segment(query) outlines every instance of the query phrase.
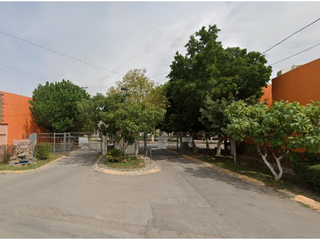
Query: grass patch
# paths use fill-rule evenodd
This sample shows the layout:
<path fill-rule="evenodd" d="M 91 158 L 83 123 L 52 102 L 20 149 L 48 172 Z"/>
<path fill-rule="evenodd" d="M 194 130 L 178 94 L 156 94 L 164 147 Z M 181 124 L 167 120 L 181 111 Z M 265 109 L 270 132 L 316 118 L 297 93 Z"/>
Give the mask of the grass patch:
<path fill-rule="evenodd" d="M 298 195 L 304 195 L 311 198 L 315 199 L 316 201 L 320 201 L 320 195 L 311 189 L 302 179 L 295 175 L 284 173 L 282 179 L 277 182 L 275 181 L 273 176 L 269 169 L 264 165 L 257 162 L 257 163 L 250 161 L 251 162 L 246 162 L 241 159 L 241 163 L 234 164 L 232 159 L 228 157 L 199 156 L 193 156 L 205 162 L 207 162 L 219 167 L 247 176 L 260 181 L 264 183 L 268 186 L 277 189 L 281 189 L 288 190 Z"/>
<path fill-rule="evenodd" d="M 36 160 L 33 168 L 32 166 L 32 162 L 30 159 L 30 164 L 21 166 L 20 167 L 14 166 L 4 163 L 0 163 L 0 171 L 8 170 L 13 171 L 27 170 L 34 169 L 38 168 L 56 159 L 63 156 L 63 154 L 55 153 L 50 153 L 49 158 L 45 160 Z"/>
<path fill-rule="evenodd" d="M 145 167 L 145 163 L 143 159 L 139 158 L 136 158 L 132 156 L 130 156 L 127 160 L 127 162 L 106 162 L 105 160 L 105 165 L 109 167 L 110 168 L 120 169 L 129 170 L 137 169 Z"/>

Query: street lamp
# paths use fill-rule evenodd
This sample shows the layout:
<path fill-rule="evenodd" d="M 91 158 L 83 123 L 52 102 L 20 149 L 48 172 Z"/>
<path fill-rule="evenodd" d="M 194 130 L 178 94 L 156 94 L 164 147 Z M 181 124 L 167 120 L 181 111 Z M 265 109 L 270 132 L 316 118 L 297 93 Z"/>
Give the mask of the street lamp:
<path fill-rule="evenodd" d="M 123 87 L 121 87 L 121 90 L 124 97 L 125 97 L 125 94 L 127 90 L 127 88 Z"/>

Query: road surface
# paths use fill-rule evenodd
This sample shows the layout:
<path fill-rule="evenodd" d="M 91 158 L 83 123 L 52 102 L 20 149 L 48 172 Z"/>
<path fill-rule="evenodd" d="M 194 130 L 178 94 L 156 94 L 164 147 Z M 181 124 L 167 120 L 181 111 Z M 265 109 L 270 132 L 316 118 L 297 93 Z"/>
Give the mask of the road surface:
<path fill-rule="evenodd" d="M 320 238 L 320 213 L 303 206 L 274 191 L 267 188 L 259 187 L 193 163 L 188 160 L 174 157 L 163 150 L 155 155 L 157 163 L 161 166 L 162 171 L 154 174 L 137 176 L 121 176 L 109 175 L 94 171 L 91 167 L 97 157 L 97 153 L 93 151 L 79 151 L 60 161 L 49 166 L 41 171 L 17 174 L 0 174 L 0 238 L 167 238 L 315 238 Z"/>

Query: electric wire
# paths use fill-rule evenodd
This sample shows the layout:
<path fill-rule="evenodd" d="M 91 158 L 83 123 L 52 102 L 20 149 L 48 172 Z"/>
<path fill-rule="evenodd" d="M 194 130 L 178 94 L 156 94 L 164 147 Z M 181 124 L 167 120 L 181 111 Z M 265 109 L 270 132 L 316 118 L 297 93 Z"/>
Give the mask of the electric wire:
<path fill-rule="evenodd" d="M 27 78 L 35 80 L 40 81 L 40 79 L 32 77 L 26 76 L 21 74 L 8 71 L 4 70 L 0 68 L 0 72 L 1 71 L 11 74 L 16 75 Z"/>
<path fill-rule="evenodd" d="M 274 45 L 263 52 L 262 54 L 264 54 L 274 48 L 279 45 L 283 42 L 285 41 L 296 34 L 307 28 L 320 20 L 320 18 L 316 19 L 316 20 L 312 22 L 300 29 L 290 35 Z"/>
<path fill-rule="evenodd" d="M 168 74 L 170 72 L 166 72 L 153 76 L 149 77 L 152 78 L 156 77 L 166 74 Z"/>
<path fill-rule="evenodd" d="M 16 39 L 20 40 L 29 44 L 40 48 L 51 52 L 68 58 L 82 63 L 90 66 L 95 68 L 104 70 L 117 74 L 124 76 L 124 74 L 118 72 L 102 67 L 92 64 L 88 62 L 84 61 L 81 60 L 66 54 L 53 50 L 38 44 L 34 43 L 30 41 L 16 36 L 2 31 L 0 29 L 0 34 L 2 34 Z"/>
<path fill-rule="evenodd" d="M 285 58 L 274 63 L 270 64 L 270 66 L 277 64 L 286 60 L 293 57 L 298 55 L 311 49 L 320 45 L 320 42 L 308 48 L 297 53 Z"/>
<path fill-rule="evenodd" d="M 41 79 L 50 81 L 49 79 L 45 78 L 35 75 L 22 71 L 18 70 L 14 68 L 10 67 L 0 64 L 0 67 L 2 67 L 15 71 L 22 73 L 26 75 L 27 75 Z"/>

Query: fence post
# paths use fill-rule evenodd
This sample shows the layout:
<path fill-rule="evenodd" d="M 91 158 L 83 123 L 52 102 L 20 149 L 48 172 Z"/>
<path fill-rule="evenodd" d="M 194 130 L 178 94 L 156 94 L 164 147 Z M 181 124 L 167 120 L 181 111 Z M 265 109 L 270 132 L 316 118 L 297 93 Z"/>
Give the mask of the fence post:
<path fill-rule="evenodd" d="M 66 132 L 64 132 L 64 155 L 66 155 Z"/>
<path fill-rule="evenodd" d="M 182 134 L 182 133 L 180 133 L 180 155 L 184 154 L 183 153 L 183 144 L 182 137 L 183 139 Z"/>
<path fill-rule="evenodd" d="M 144 151 L 147 156 L 147 134 L 148 133 L 144 132 Z"/>
<path fill-rule="evenodd" d="M 53 143 L 53 153 L 57 152 L 56 151 L 56 137 L 54 132 L 53 134 L 53 138 L 54 136 Z"/>
<path fill-rule="evenodd" d="M 179 135 L 177 133 L 176 137 L 177 145 L 177 153 L 178 151 L 178 147 Z"/>
<path fill-rule="evenodd" d="M 103 142 L 103 136 L 102 132 L 99 132 L 100 142 L 100 154 L 103 155 L 104 154 L 103 151 L 103 145 L 104 147 Z"/>

